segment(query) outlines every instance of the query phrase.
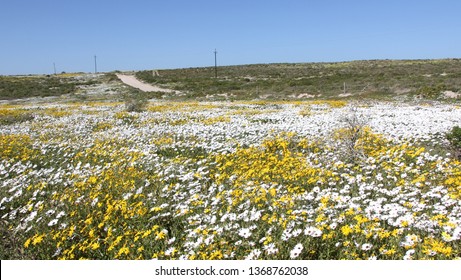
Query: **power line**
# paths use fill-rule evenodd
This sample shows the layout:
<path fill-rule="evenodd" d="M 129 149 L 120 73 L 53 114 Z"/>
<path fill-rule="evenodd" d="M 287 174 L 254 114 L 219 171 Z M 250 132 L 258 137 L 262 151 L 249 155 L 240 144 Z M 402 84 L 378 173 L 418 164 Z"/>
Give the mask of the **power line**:
<path fill-rule="evenodd" d="M 215 60 L 215 78 L 217 78 L 217 52 L 215 48 L 214 52 Z"/>

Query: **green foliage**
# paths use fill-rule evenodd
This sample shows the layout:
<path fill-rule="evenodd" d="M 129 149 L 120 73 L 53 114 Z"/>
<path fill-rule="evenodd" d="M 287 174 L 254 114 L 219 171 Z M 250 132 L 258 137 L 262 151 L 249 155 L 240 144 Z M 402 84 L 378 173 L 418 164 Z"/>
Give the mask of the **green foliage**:
<path fill-rule="evenodd" d="M 145 111 L 148 103 L 148 95 L 143 92 L 139 90 L 133 88 L 126 94 L 124 98 L 125 102 L 125 110 L 128 112 L 141 112 Z"/>
<path fill-rule="evenodd" d="M 404 93 L 411 99 L 415 94 L 428 99 L 438 98 L 441 92 L 448 89 L 455 91 L 461 90 L 461 59 L 448 59 L 446 60 L 379 60 L 327 63 L 262 64 L 218 67 L 218 79 L 214 75 L 214 67 L 162 70 L 158 71 L 159 75 L 153 75 L 152 71 L 141 71 L 136 73 L 137 78 L 146 82 L 183 92 L 186 98 L 206 99 L 212 96 L 216 98 L 224 94 L 233 99 L 251 99 L 263 97 L 274 99 L 292 99 L 304 94 L 313 95 L 317 98 L 324 99 L 338 98 L 340 94 L 344 93 L 344 83 L 346 83 L 346 93 L 353 96 L 348 98 L 392 99 Z"/>
<path fill-rule="evenodd" d="M 0 99 L 6 100 L 36 97 L 58 96 L 66 94 L 75 93 L 80 86 L 85 86 L 97 84 L 98 81 L 91 79 L 79 79 L 74 76 L 76 75 L 69 75 L 67 76 L 27 76 L 23 77 L 5 76 L 0 76 Z"/>
<path fill-rule="evenodd" d="M 0 109 L 0 125 L 9 125 L 17 123 L 25 122 L 26 121 L 30 121 L 34 119 L 34 115 L 28 112 L 20 110 L 15 111 L 11 110 L 4 110 Z"/>
<path fill-rule="evenodd" d="M 421 95 L 422 97 L 432 99 L 440 97 L 440 96 L 442 93 L 442 92 L 447 90 L 447 87 L 443 84 L 437 84 L 439 85 L 425 86 L 424 86 L 419 89 L 418 89 L 417 93 Z"/>
<path fill-rule="evenodd" d="M 461 128 L 458 126 L 454 126 L 451 131 L 446 134 L 446 137 L 447 139 L 450 143 L 451 147 L 454 152 L 455 156 L 459 158 L 461 157 Z"/>
<path fill-rule="evenodd" d="M 447 134 L 447 138 L 453 146 L 461 149 L 461 128 L 458 126 L 456 126 L 452 128 L 452 130 L 448 133 Z"/>
<path fill-rule="evenodd" d="M 104 79 L 106 82 L 110 82 L 117 81 L 119 80 L 116 74 L 118 72 L 116 71 L 117 72 L 113 72 L 105 73 L 104 75 Z"/>
<path fill-rule="evenodd" d="M 41 78 L 37 77 L 23 77 L 19 78 L 11 77 L 0 77 L 0 99 L 11 99 L 31 97 L 38 97 L 53 96 L 70 93 L 75 91 L 76 87 L 75 83 L 64 83 L 61 79 L 54 77 Z"/>
<path fill-rule="evenodd" d="M 28 258 L 24 254 L 22 247 L 18 240 L 13 231 L 9 230 L 6 222 L 0 220 L 0 230 L 2 238 L 0 244 L 0 260 L 17 259 L 21 259 Z"/>
<path fill-rule="evenodd" d="M 147 101 L 139 99 L 130 99 L 125 102 L 125 107 L 126 111 L 131 112 L 141 112 L 145 111 L 147 103 Z"/>

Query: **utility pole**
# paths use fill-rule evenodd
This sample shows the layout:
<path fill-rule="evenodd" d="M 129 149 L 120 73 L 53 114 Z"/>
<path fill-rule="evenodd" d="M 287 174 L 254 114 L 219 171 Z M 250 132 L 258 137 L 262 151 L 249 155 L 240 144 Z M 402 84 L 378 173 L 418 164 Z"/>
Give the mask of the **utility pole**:
<path fill-rule="evenodd" d="M 97 72 L 97 58 L 95 54 L 94 59 L 94 64 L 95 70 L 94 71 L 96 75 Z"/>
<path fill-rule="evenodd" d="M 346 94 L 346 82 L 344 82 L 343 89 L 343 93 Z"/>
<path fill-rule="evenodd" d="M 214 52 L 215 60 L 215 78 L 217 78 L 217 52 L 215 48 Z"/>
<path fill-rule="evenodd" d="M 57 74 L 56 67 L 55 63 L 53 61 L 54 75 L 56 75 Z"/>

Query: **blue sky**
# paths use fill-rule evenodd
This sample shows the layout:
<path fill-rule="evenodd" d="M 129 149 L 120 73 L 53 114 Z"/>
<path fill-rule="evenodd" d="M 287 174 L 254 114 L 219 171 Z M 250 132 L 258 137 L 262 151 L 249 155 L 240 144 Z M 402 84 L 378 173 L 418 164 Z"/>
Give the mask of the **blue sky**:
<path fill-rule="evenodd" d="M 193 0 L 150 0 L 1 0 L 0 21 L 1 42 L 0 47 L 0 74 L 35 74 L 52 73 L 54 62 L 58 72 L 94 71 L 94 55 L 97 56 L 98 70 L 103 71 L 197 67 L 214 65 L 214 48 L 218 50 L 218 65 L 227 65 L 281 62 L 322 62 L 370 59 L 406 59 L 461 58 L 461 1 L 457 0 L 348 0 Z"/>

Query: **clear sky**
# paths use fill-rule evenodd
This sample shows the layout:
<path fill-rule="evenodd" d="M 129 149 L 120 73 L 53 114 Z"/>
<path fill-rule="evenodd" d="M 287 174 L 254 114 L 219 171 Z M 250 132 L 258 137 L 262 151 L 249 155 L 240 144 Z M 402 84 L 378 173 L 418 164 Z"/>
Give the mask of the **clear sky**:
<path fill-rule="evenodd" d="M 255 0 L 15 0 L 0 0 L 0 74 L 34 74 L 53 73 L 53 62 L 58 72 L 94 72 L 94 56 L 97 55 L 98 71 L 157 69 L 195 67 L 214 65 L 214 48 L 218 51 L 218 65 L 227 65 L 281 62 L 306 62 L 343 61 L 369 59 L 406 59 L 461 58 L 461 0 Z"/>

